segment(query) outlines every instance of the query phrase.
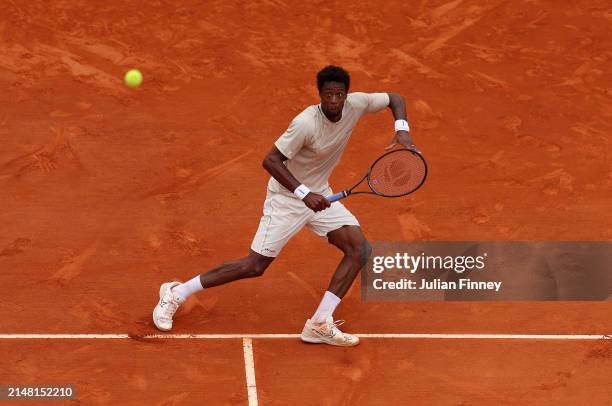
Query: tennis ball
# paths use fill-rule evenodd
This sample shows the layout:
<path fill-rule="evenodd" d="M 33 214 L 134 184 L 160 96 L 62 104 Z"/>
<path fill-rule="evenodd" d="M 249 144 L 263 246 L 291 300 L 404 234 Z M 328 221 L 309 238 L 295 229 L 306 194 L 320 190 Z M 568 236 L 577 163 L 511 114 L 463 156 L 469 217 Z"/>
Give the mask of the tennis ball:
<path fill-rule="evenodd" d="M 124 83 L 129 87 L 134 88 L 138 87 L 142 83 L 143 79 L 142 73 L 139 70 L 135 69 L 130 69 L 132 70 L 127 71 L 124 77 Z"/>

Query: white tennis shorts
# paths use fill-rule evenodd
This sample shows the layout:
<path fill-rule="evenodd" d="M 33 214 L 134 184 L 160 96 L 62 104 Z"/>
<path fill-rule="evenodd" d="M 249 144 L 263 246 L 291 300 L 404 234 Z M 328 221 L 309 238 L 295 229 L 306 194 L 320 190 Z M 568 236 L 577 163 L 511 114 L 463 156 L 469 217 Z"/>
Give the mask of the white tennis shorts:
<path fill-rule="evenodd" d="M 326 238 L 328 233 L 346 225 L 352 225 L 359 226 L 359 223 L 352 213 L 340 202 L 333 202 L 329 208 L 316 213 L 310 209 L 298 198 L 274 192 L 268 190 L 259 226 L 252 243 L 251 250 L 268 257 L 276 257 L 288 241 L 306 225 L 319 236 Z"/>

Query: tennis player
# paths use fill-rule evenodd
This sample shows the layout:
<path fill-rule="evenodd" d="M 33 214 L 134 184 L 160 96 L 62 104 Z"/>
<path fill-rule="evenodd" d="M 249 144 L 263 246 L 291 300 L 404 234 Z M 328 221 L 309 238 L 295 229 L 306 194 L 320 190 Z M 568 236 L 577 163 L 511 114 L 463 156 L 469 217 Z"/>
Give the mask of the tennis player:
<path fill-rule="evenodd" d="M 339 67 L 329 65 L 317 73 L 320 104 L 310 106 L 295 117 L 287 129 L 278 139 L 263 161 L 263 167 L 271 174 L 260 223 L 247 256 L 221 265 L 184 283 L 170 282 L 161 285 L 159 302 L 153 312 L 153 321 L 157 328 L 164 331 L 171 331 L 174 313 L 187 298 L 198 291 L 241 279 L 261 276 L 292 236 L 306 226 L 342 251 L 344 255 L 331 279 L 329 286 L 313 316 L 306 322 L 300 337 L 305 342 L 347 346 L 357 345 L 359 340 L 356 336 L 341 332 L 338 327 L 341 323 L 333 320 L 333 314 L 372 252 L 355 216 L 340 202 L 330 203 L 326 197 L 333 194 L 327 181 L 339 161 L 355 126 L 365 113 L 374 113 L 389 107 L 395 119 L 395 136 L 389 148 L 398 143 L 412 149 L 416 149 L 409 133 L 404 98 L 397 93 L 349 93 L 350 79 L 348 72 Z"/>

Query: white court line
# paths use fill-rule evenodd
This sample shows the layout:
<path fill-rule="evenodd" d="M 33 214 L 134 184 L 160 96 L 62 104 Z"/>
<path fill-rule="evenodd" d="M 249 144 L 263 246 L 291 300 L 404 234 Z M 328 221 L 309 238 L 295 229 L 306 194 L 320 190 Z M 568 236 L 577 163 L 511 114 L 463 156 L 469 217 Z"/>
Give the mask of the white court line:
<path fill-rule="evenodd" d="M 246 381 L 248 397 L 248 406 L 258 406 L 256 383 L 255 376 L 255 371 L 252 338 L 243 338 L 243 346 L 245 365 Z"/>
<path fill-rule="evenodd" d="M 119 334 L 0 334 L 0 339 L 94 339 L 188 339 L 293 339 L 299 338 L 300 334 L 157 334 L 141 335 Z M 519 340 L 597 340 L 612 339 L 612 334 L 489 334 L 448 334 L 408 333 L 390 334 L 384 333 L 382 334 L 355 334 L 361 338 L 390 339 L 496 339 Z"/>

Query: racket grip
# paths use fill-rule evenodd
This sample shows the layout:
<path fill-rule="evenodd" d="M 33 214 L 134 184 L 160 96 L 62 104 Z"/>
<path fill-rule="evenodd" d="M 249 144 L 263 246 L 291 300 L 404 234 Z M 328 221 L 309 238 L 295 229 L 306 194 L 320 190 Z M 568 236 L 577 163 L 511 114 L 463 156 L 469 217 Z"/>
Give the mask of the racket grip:
<path fill-rule="evenodd" d="M 344 191 L 340 192 L 339 192 L 328 197 L 327 199 L 332 203 L 341 199 L 347 196 L 346 192 Z"/>

